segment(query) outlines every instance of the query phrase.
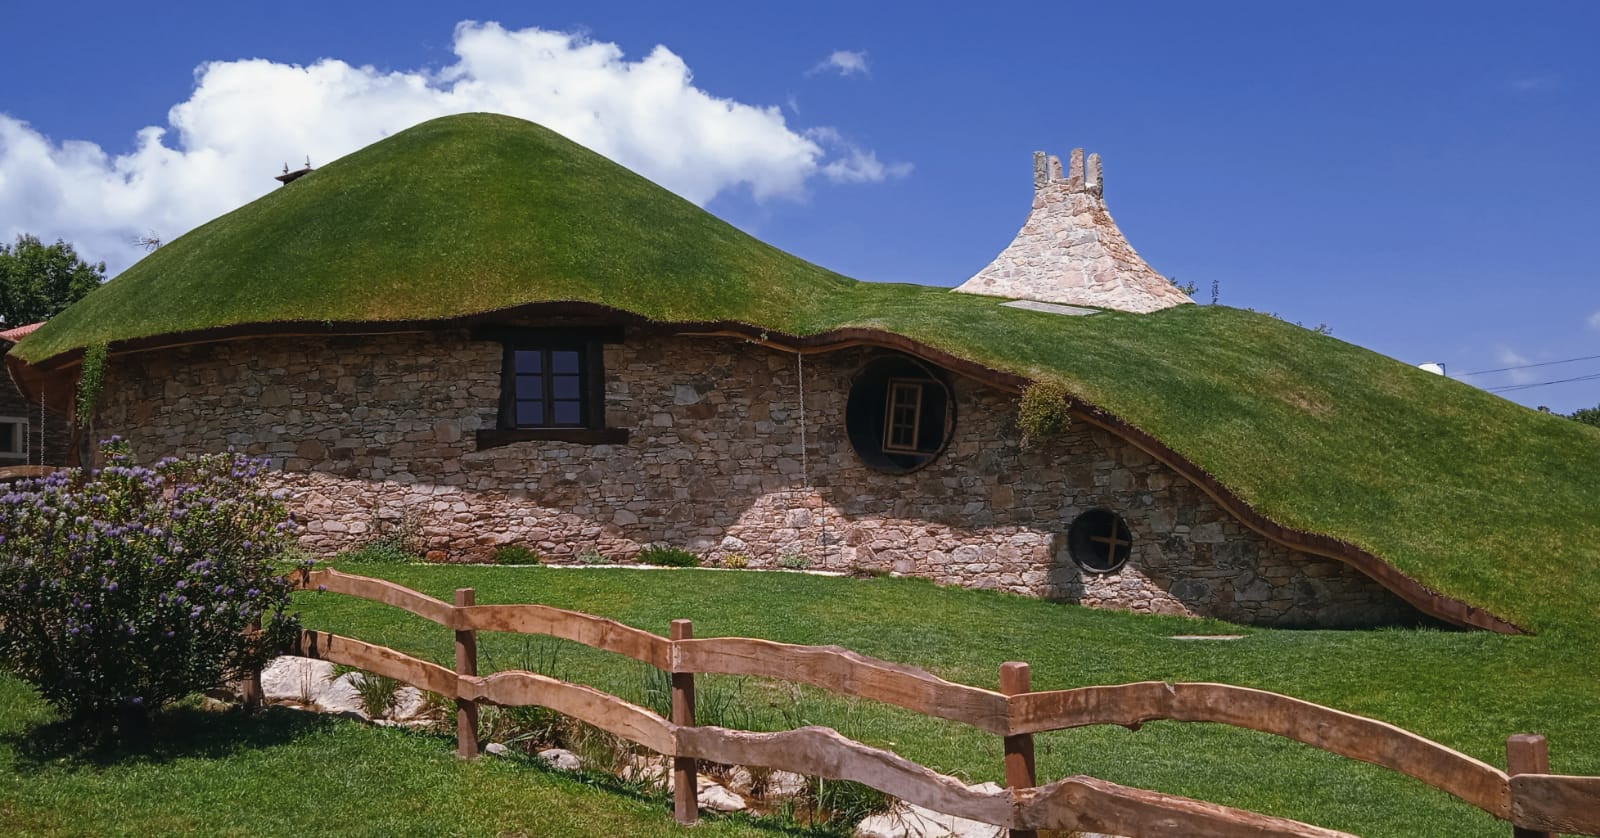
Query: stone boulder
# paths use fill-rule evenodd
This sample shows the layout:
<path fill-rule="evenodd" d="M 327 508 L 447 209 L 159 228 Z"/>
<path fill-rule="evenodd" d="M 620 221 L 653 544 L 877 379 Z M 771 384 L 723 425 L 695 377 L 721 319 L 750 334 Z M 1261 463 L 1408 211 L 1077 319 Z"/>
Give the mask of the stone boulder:
<path fill-rule="evenodd" d="M 940 813 L 902 801 L 897 801 L 888 812 L 868 817 L 858 824 L 854 833 L 855 838 L 1005 838 L 1007 830 L 999 827 Z M 985 791 L 997 791 L 1001 788 L 992 782 L 973 787 Z"/>

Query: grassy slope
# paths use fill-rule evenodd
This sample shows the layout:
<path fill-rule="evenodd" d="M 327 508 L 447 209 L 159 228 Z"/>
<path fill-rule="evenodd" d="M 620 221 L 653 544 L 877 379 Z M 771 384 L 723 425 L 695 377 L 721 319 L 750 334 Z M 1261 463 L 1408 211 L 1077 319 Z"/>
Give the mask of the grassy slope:
<path fill-rule="evenodd" d="M 1594 659 L 1600 644 L 1556 636 L 1512 637 L 1479 632 L 1407 631 L 1284 631 L 1244 629 L 1224 623 L 1104 612 L 1000 594 L 939 587 L 912 579 L 857 580 L 774 573 L 364 565 L 350 568 L 446 597 L 457 587 L 476 587 L 478 603 L 539 602 L 601 614 L 662 634 L 672 618 L 693 617 L 696 636 L 758 636 L 799 643 L 837 644 L 878 657 L 920 665 L 954 681 L 993 686 L 1003 660 L 1029 660 L 1039 690 L 1143 680 L 1212 680 L 1270 689 L 1389 721 L 1498 765 L 1503 765 L 1505 736 L 1533 730 L 1549 736 L 1557 772 L 1600 773 L 1600 738 L 1593 673 L 1573 661 Z M 1212 725 L 1155 723 L 1135 733 L 1119 728 L 1088 728 L 1041 735 L 1038 744 L 1039 775 L 1044 781 L 1079 773 L 1296 818 L 1369 836 L 1507 835 L 1509 827 L 1406 777 L 1273 737 Z M 751 680 L 702 677 L 698 684 L 702 711 L 720 695 L 736 694 L 752 715 L 728 720 L 752 729 L 786 729 L 798 721 L 830 725 L 858 739 L 974 781 L 1001 779 L 1000 740 L 965 726 L 933 720 L 870 702 L 836 700 L 808 688 L 797 711 L 787 693 Z M 439 662 L 454 660 L 451 633 L 391 607 L 329 594 L 305 593 L 298 600 L 306 625 L 392 646 Z M 640 663 L 562 642 L 483 633 L 479 642 L 485 670 L 524 668 L 559 643 L 553 674 L 637 700 L 643 688 Z M 1241 641 L 1175 642 L 1171 634 L 1246 633 Z"/>
<path fill-rule="evenodd" d="M 1600 431 L 1534 412 L 1367 351 L 1255 313 L 1191 305 L 1143 316 L 1110 313 L 1077 319 L 1001 308 L 996 301 L 922 286 L 857 283 L 763 244 L 633 173 L 538 126 L 511 118 L 479 114 L 434 120 L 359 151 L 163 247 L 51 322 L 13 351 L 35 361 L 90 344 L 229 324 L 291 320 L 344 321 L 429 318 L 482 312 L 533 301 L 578 300 L 604 303 L 662 321 L 731 319 L 789 333 L 812 334 L 844 326 L 882 327 L 1003 370 L 1060 378 L 1080 395 L 1142 427 L 1223 480 L 1270 518 L 1358 543 L 1429 585 L 1537 630 L 1586 627 L 1600 598 Z"/>

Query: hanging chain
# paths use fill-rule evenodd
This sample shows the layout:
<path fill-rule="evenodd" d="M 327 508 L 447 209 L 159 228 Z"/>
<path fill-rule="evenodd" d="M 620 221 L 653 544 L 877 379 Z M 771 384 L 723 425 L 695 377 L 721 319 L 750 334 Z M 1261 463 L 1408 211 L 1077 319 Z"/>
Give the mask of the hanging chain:
<path fill-rule="evenodd" d="M 799 393 L 799 411 L 802 476 L 802 486 L 806 490 L 803 494 L 809 499 L 815 492 L 810 478 L 809 467 L 806 410 L 806 396 L 804 376 L 804 355 L 797 351 L 797 377 Z M 816 521 L 819 532 L 819 541 L 823 549 L 825 559 L 828 552 L 825 504 L 819 504 L 816 515 Z"/>
<path fill-rule="evenodd" d="M 807 428 L 805 406 L 805 390 L 803 360 L 804 355 L 796 352 L 799 397 L 800 440 L 802 465 L 802 487 L 810 488 L 807 448 Z"/>

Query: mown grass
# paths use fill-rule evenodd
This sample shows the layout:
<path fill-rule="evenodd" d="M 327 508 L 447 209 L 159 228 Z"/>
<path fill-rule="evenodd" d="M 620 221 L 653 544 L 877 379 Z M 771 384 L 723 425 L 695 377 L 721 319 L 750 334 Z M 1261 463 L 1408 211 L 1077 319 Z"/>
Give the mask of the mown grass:
<path fill-rule="evenodd" d="M 429 121 L 356 152 L 167 244 L 51 321 L 11 352 L 37 362 L 89 345 L 228 325 L 433 320 L 555 300 L 598 303 L 661 322 L 739 321 L 776 332 L 807 335 L 845 327 L 881 328 L 1000 370 L 1048 380 L 1146 430 L 1218 478 L 1270 519 L 1358 544 L 1429 586 L 1533 630 L 1590 630 L 1600 589 L 1600 430 L 1525 408 L 1355 346 L 1256 313 L 1214 306 L 1183 306 L 1146 316 L 1109 312 L 1090 317 L 1063 317 L 1001 307 L 997 301 L 933 287 L 856 282 L 762 243 L 632 172 L 539 126 L 502 115 L 466 114 Z"/>
<path fill-rule="evenodd" d="M 424 566 L 361 567 L 360 572 L 381 576 L 443 598 L 459 587 L 475 587 L 478 603 L 538 602 L 605 615 L 664 635 L 671 618 L 694 618 L 696 636 L 754 636 L 799 643 L 839 645 L 889 660 L 917 664 L 951 680 L 994 687 L 1003 660 L 1030 661 L 1037 690 L 1156 679 L 1223 682 L 1269 689 L 1396 724 L 1502 767 L 1505 736 L 1530 731 L 1549 735 L 1557 772 L 1600 774 L 1600 710 L 1592 644 L 1561 637 L 1520 637 L 1440 630 L 1286 631 L 1244 628 L 1219 622 L 1105 612 L 992 593 L 943 588 L 911 579 L 837 579 L 798 574 Z M 1037 760 L 1042 781 L 1082 774 L 1275 814 L 1372 836 L 1506 835 L 1509 827 L 1439 792 L 1395 773 L 1270 736 L 1213 725 L 1154 723 L 1135 733 L 1119 728 L 1093 728 L 1040 735 Z M 813 689 L 792 690 L 759 680 L 701 676 L 700 696 L 736 694 L 741 709 L 726 715 L 755 729 L 785 729 L 797 723 L 830 725 L 852 737 L 971 781 L 1002 779 L 1000 739 L 966 727 L 863 701 L 839 699 Z M 308 626 L 377 642 L 447 664 L 454 659 L 450 632 L 390 607 L 331 594 L 303 593 L 297 603 Z M 651 680 L 639 663 L 564 642 L 488 633 L 479 636 L 484 669 L 519 668 L 558 645 L 553 674 L 643 701 Z M 1243 633 L 1238 641 L 1180 641 L 1173 634 Z"/>
<path fill-rule="evenodd" d="M 489 758 L 470 763 L 453 757 L 453 739 L 356 723 L 275 707 L 256 718 L 183 706 L 161 716 L 150 747 L 97 750 L 74 747 L 53 723 L 53 713 L 24 683 L 0 674 L 0 834 L 39 836 L 145 836 L 168 835 L 268 836 L 440 836 L 688 835 L 672 822 L 667 800 L 540 769 L 517 758 Z M 692 833 L 717 836 L 780 835 L 782 830 L 759 828 L 746 819 L 723 817 L 694 829 Z"/>

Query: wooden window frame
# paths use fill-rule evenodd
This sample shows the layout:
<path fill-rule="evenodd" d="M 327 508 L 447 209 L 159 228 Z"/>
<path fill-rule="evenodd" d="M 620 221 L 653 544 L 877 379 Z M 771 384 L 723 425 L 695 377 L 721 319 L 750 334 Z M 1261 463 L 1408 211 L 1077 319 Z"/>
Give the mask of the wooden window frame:
<path fill-rule="evenodd" d="M 31 423 L 27 417 L 0 417 L 0 424 L 14 425 L 18 426 L 18 439 L 19 449 L 14 451 L 0 450 L 0 459 L 9 460 L 21 459 L 26 460 L 29 454 Z"/>
<path fill-rule="evenodd" d="M 596 376 L 595 348 L 585 344 L 516 342 L 507 341 L 503 347 L 501 394 L 499 428 L 505 430 L 594 429 L 604 425 L 603 368 Z M 572 352 L 577 354 L 578 395 L 576 399 L 555 397 L 554 352 Z M 516 355 L 523 352 L 537 352 L 540 356 L 539 376 L 542 381 L 542 391 L 537 399 L 519 398 L 517 390 L 517 377 L 531 373 L 519 372 L 516 367 Z M 535 402 L 542 404 L 542 413 L 548 421 L 535 425 L 524 425 L 517 422 L 519 402 Z M 563 423 L 555 421 L 556 402 L 578 403 L 579 417 L 577 422 Z M 603 351 L 597 356 L 603 359 Z"/>
<path fill-rule="evenodd" d="M 481 450 L 516 442 L 548 440 L 590 444 L 623 444 L 629 440 L 628 429 L 605 427 L 604 344 L 622 342 L 622 329 L 551 329 L 508 327 L 488 327 L 474 330 L 474 339 L 499 341 L 502 345 L 501 385 L 496 428 L 477 431 L 477 448 Z M 578 359 L 580 421 L 576 424 L 517 425 L 516 356 L 517 351 L 539 351 L 543 353 L 541 372 L 545 417 L 553 422 L 555 401 L 552 351 L 577 351 Z"/>
<path fill-rule="evenodd" d="M 919 448 L 922 417 L 922 410 L 927 380 L 902 378 L 891 378 L 887 381 L 884 423 L 884 436 L 882 448 L 885 452 L 916 454 L 926 453 Z M 915 402 L 912 407 L 911 442 L 909 446 L 894 443 L 896 426 L 896 409 L 903 405 L 897 397 L 901 388 L 914 389 L 916 394 Z"/>

